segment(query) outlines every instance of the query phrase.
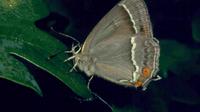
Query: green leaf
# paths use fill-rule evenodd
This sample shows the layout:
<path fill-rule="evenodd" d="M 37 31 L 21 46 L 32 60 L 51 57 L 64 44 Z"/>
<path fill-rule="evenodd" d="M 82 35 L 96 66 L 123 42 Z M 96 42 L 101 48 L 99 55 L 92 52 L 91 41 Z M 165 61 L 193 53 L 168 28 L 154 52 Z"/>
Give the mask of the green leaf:
<path fill-rule="evenodd" d="M 143 112 L 137 108 L 133 105 L 128 105 L 128 104 L 122 107 L 116 106 L 113 105 L 112 108 L 113 112 Z"/>
<path fill-rule="evenodd" d="M 160 69 L 162 77 L 166 78 L 168 74 L 167 73 L 168 70 L 172 71 L 172 72 L 181 77 L 185 79 L 188 79 L 192 75 L 199 74 L 200 70 L 199 68 L 200 66 L 198 63 L 200 61 L 199 58 L 200 54 L 200 50 L 197 48 L 193 48 L 185 45 L 181 43 L 174 40 L 161 40 L 160 42 L 161 48 L 160 65 Z"/>
<path fill-rule="evenodd" d="M 48 72 L 60 80 L 70 88 L 78 95 L 84 98 L 91 98 L 91 92 L 87 88 L 87 83 L 84 79 L 81 74 L 75 73 L 74 72 L 70 73 L 69 70 L 72 67 L 65 63 L 62 61 L 67 58 L 66 54 L 63 53 L 56 56 L 50 60 L 46 59 L 51 55 L 61 51 L 66 50 L 65 45 L 60 42 L 53 37 L 41 31 L 35 27 L 34 22 L 39 19 L 47 15 L 48 14 L 48 10 L 45 4 L 42 0 L 25 0 L 27 1 L 21 0 L 0 0 L 0 36 L 1 48 L 6 49 L 2 51 L 5 55 L 9 53 L 20 57 L 30 62 L 36 66 Z M 15 81 L 18 79 L 14 78 L 11 80 L 18 83 L 22 83 L 22 81 Z M 11 60 L 7 56 L 2 58 L 2 60 Z M 9 66 L 14 67 L 16 65 L 10 64 Z M 22 66 L 18 66 L 20 70 Z M 25 82 L 24 85 L 29 86 Z M 17 78 L 17 73 L 12 73 L 15 74 Z M 6 73 L 6 71 L 3 72 Z"/>
<path fill-rule="evenodd" d="M 11 43 L 8 42 L 8 45 L 6 40 L 0 40 L 0 63 L 0 78 L 3 78 L 14 82 L 22 85 L 32 89 L 38 93 L 38 94 L 42 96 L 42 93 L 37 83 L 34 78 L 29 72 L 24 65 L 12 56 L 7 53 L 6 52 L 7 46 L 8 48 L 10 44 L 13 47 L 17 47 L 21 46 L 19 44 Z"/>
<path fill-rule="evenodd" d="M 193 39 L 197 42 L 199 43 L 200 41 L 200 10 L 198 10 L 196 14 L 194 16 L 192 22 L 192 31 Z"/>
<path fill-rule="evenodd" d="M 191 51 L 191 49 L 186 46 L 185 45 L 178 42 L 174 40 L 161 40 L 160 43 L 161 48 L 160 63 L 160 70 L 162 73 L 162 77 L 166 78 L 167 76 L 167 72 L 168 70 L 172 70 L 172 71 L 176 72 L 178 66 L 179 67 L 183 67 L 179 65 L 181 64 L 180 63 L 186 62 L 192 58 L 193 57 Z"/>

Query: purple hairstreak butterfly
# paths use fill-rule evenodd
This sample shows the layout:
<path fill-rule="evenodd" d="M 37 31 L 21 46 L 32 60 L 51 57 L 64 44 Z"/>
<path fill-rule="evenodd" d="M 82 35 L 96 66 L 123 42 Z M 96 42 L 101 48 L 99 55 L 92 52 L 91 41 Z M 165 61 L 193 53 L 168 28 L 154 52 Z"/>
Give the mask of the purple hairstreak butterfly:
<path fill-rule="evenodd" d="M 160 52 L 159 41 L 153 37 L 152 28 L 147 8 L 143 0 L 122 0 L 112 8 L 100 21 L 94 28 L 87 38 L 82 46 L 79 45 L 73 46 L 71 51 L 74 55 L 67 59 L 68 60 L 74 59 L 74 63 L 73 70 L 77 67 L 82 71 L 86 73 L 87 76 L 91 77 L 96 76 L 104 79 L 119 85 L 122 85 L 128 87 L 134 87 L 136 88 L 141 87 L 145 90 L 150 81 L 161 79 L 157 73 L 159 69 L 159 60 Z M 77 47 L 79 48 L 77 51 Z"/>

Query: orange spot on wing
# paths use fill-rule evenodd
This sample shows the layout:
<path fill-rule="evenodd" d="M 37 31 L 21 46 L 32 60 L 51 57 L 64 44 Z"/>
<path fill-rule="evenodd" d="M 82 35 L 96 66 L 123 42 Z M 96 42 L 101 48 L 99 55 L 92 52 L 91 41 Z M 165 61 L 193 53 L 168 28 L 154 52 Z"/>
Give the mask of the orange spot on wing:
<path fill-rule="evenodd" d="M 148 77 L 151 73 L 151 69 L 149 67 L 145 67 L 142 69 L 142 73 L 144 77 Z"/>
<path fill-rule="evenodd" d="M 144 83 L 140 81 L 136 81 L 134 84 L 135 87 L 138 88 L 136 87 L 141 87 L 143 84 Z"/>

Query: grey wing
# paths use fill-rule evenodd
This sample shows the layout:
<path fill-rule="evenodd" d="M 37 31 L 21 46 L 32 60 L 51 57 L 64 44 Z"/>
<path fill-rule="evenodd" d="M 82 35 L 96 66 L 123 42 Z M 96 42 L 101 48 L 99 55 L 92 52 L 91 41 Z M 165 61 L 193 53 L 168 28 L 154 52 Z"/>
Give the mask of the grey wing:
<path fill-rule="evenodd" d="M 120 27 L 120 22 L 125 21 L 129 21 L 131 26 L 133 27 L 133 30 L 132 31 L 134 34 L 139 33 L 145 37 L 146 38 L 153 38 L 151 23 L 149 18 L 149 14 L 148 13 L 147 8 L 143 0 L 121 0 L 120 2 L 107 13 L 95 27 L 92 31 L 88 36 L 87 39 L 86 39 L 82 49 L 82 52 L 89 52 L 89 49 L 96 45 L 96 43 L 98 43 L 109 36 L 110 35 L 119 27 Z"/>
<path fill-rule="evenodd" d="M 82 52 L 82 53 L 87 54 L 97 59 L 96 64 L 95 70 L 95 74 L 105 79 L 112 81 L 118 84 L 120 80 L 132 80 L 133 76 L 132 77 L 134 69 L 135 71 L 135 67 L 133 64 L 131 60 L 131 48 L 132 50 L 131 38 L 135 38 L 136 37 L 136 33 L 146 33 L 151 32 L 151 30 L 149 20 L 147 13 L 145 5 L 143 1 L 141 0 L 122 0 L 121 2 L 117 4 L 114 8 L 113 7 L 109 13 L 103 17 L 103 18 L 97 25 L 90 34 L 86 40 L 83 47 Z M 147 32 L 144 31 L 149 31 Z"/>
<path fill-rule="evenodd" d="M 144 1 L 145 0 L 122 0 L 120 4 L 122 6 L 128 11 L 131 16 L 132 14 L 132 19 L 134 20 L 133 23 L 135 27 L 136 31 L 136 33 L 140 33 L 140 35 L 142 35 L 146 38 L 153 38 L 153 34 L 152 27 L 150 20 L 150 17 L 148 13 L 147 7 Z"/>

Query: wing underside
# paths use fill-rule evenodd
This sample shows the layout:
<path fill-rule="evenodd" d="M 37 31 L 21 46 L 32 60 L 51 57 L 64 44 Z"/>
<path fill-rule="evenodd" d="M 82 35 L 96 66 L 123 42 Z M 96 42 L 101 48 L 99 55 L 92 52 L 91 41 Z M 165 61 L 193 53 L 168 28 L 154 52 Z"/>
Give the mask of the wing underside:
<path fill-rule="evenodd" d="M 118 3 L 115 7 L 111 9 L 111 11 L 106 14 L 101 21 L 97 24 L 93 30 L 89 35 L 86 40 L 83 46 L 82 52 L 83 54 L 87 54 L 97 59 L 96 64 L 95 70 L 95 74 L 98 76 L 111 81 L 119 84 L 120 79 L 121 80 L 132 80 L 133 76 L 133 72 L 135 71 L 135 66 L 131 60 L 131 48 L 132 50 L 131 38 L 136 38 L 137 33 L 141 33 L 145 34 L 144 39 L 148 36 L 152 36 L 151 32 L 151 26 L 150 24 L 146 7 L 142 0 L 122 0 L 122 1 Z"/>

